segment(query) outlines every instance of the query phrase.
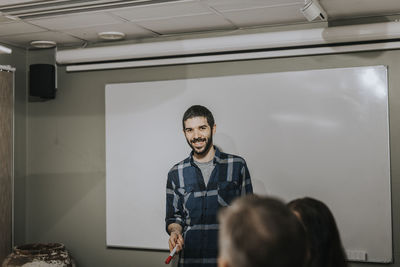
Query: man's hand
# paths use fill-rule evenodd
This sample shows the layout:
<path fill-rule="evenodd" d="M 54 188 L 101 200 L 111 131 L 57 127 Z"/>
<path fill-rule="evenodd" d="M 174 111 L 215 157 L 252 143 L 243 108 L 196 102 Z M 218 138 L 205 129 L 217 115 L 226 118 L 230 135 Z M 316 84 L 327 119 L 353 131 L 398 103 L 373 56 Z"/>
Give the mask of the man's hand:
<path fill-rule="evenodd" d="M 181 225 L 174 223 L 173 223 L 168 226 L 168 230 L 170 234 L 169 242 L 169 246 L 170 252 L 177 246 L 177 248 L 176 253 L 180 252 L 183 248 L 184 244 L 184 240 L 182 236 L 182 229 Z"/>
<path fill-rule="evenodd" d="M 169 240 L 169 246 L 170 252 L 177 246 L 176 254 L 182 250 L 184 243 L 184 242 L 183 238 L 181 234 L 177 232 L 171 232 Z"/>

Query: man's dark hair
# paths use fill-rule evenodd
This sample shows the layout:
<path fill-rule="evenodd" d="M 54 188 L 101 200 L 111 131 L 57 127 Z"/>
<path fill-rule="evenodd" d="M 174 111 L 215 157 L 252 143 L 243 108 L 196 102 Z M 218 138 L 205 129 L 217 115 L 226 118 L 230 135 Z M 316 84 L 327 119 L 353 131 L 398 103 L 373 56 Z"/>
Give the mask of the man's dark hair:
<path fill-rule="evenodd" d="M 227 261 L 231 267 L 296 267 L 303 267 L 306 256 L 306 242 L 304 229 L 297 218 L 283 202 L 277 199 L 269 197 L 262 197 L 254 195 L 249 195 L 244 197 L 239 198 L 233 202 L 232 206 L 226 208 L 219 213 L 220 227 L 220 256 Z"/>
<path fill-rule="evenodd" d="M 328 207 L 323 202 L 309 197 L 297 199 L 288 203 L 288 207 L 297 214 L 305 229 L 307 238 L 309 245 L 309 255 L 307 267 L 346 267 L 347 265 L 345 253 L 341 241 L 340 235 L 333 215 Z"/>
<path fill-rule="evenodd" d="M 182 121 L 183 129 L 185 129 L 185 121 L 188 119 L 196 117 L 205 117 L 211 129 L 212 129 L 215 123 L 214 118 L 210 110 L 203 106 L 199 105 L 194 105 L 192 106 L 185 111 L 187 112 L 184 113 Z"/>

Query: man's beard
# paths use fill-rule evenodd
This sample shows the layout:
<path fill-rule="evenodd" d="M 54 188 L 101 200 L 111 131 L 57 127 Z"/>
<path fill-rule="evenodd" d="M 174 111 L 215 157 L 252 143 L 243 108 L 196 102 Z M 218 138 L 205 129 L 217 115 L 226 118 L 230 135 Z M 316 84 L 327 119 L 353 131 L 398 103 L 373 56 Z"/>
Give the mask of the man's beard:
<path fill-rule="evenodd" d="M 206 154 L 207 154 L 211 147 L 213 143 L 213 140 L 212 135 L 207 138 L 198 138 L 192 139 L 190 142 L 187 138 L 187 141 L 189 145 L 192 149 L 193 153 L 198 154 L 196 155 L 202 156 Z M 196 150 L 196 149 L 193 144 L 194 143 L 198 141 L 202 141 L 207 143 L 205 144 L 204 148 L 200 151 Z"/>

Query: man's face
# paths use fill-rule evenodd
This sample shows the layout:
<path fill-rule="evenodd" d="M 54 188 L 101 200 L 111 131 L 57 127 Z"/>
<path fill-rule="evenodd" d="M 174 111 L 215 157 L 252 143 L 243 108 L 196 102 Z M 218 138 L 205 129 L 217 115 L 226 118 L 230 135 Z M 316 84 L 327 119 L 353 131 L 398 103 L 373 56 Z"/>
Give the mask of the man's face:
<path fill-rule="evenodd" d="M 203 155 L 207 153 L 212 145 L 213 141 L 212 142 L 212 137 L 215 132 L 215 127 L 211 128 L 208 123 L 206 117 L 194 117 L 186 120 L 184 123 L 185 126 L 184 131 L 185 136 L 188 143 L 195 153 L 199 155 Z"/>

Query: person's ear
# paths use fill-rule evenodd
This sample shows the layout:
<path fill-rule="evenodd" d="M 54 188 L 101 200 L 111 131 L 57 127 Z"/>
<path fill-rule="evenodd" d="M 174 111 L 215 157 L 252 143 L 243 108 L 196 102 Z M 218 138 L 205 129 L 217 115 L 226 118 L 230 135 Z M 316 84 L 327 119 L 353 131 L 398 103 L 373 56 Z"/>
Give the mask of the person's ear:
<path fill-rule="evenodd" d="M 214 124 L 212 130 L 212 134 L 214 135 L 216 131 L 216 124 Z"/>
<path fill-rule="evenodd" d="M 186 121 L 186 119 L 183 123 L 183 126 L 182 130 L 185 136 L 185 130 L 186 124 L 185 126 Z"/>

